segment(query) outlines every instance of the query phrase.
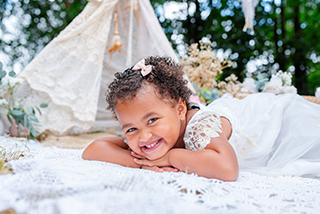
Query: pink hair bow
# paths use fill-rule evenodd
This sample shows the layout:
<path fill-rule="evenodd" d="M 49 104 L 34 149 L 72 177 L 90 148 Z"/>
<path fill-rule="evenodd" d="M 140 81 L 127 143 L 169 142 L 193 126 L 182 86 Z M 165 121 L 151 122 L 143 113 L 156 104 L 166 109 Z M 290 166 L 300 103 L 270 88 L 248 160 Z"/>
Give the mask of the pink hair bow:
<path fill-rule="evenodd" d="M 141 72 L 142 76 L 145 76 L 149 74 L 152 70 L 152 65 L 145 65 L 145 59 L 143 59 L 139 61 L 132 69 L 133 70 L 140 70 L 141 68 Z"/>

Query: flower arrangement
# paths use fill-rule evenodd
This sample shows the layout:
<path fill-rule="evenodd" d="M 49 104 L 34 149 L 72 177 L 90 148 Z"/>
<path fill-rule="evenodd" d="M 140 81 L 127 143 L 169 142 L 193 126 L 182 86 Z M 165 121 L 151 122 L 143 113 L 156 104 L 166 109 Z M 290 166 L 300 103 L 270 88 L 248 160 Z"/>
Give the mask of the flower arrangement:
<path fill-rule="evenodd" d="M 199 40 L 199 43 L 194 43 L 189 46 L 188 50 L 188 54 L 183 56 L 181 59 L 181 63 L 183 66 L 185 72 L 193 84 L 196 91 L 202 102 L 208 104 L 220 97 L 224 94 L 229 93 L 234 96 L 241 88 L 241 83 L 237 80 L 237 76 L 233 74 L 226 78 L 225 81 L 219 81 L 218 78 L 223 72 L 223 69 L 232 65 L 232 61 L 225 59 L 219 59 L 213 51 L 211 47 L 211 42 L 205 43 Z"/>
<path fill-rule="evenodd" d="M 260 92 L 265 92 L 277 94 L 292 93 L 297 93 L 297 89 L 292 85 L 292 74 L 288 72 L 283 72 L 281 70 L 271 76 L 270 81 L 266 76 L 266 74 L 263 74 L 259 73 L 256 77 L 256 79 L 252 78 L 251 75 L 246 75 L 248 76 L 244 81 L 241 90 L 243 92 L 253 93 Z"/>
<path fill-rule="evenodd" d="M 12 71 L 8 73 L 2 69 L 2 64 L 0 61 L 0 107 L 7 109 L 7 118 L 12 125 L 9 129 L 10 136 L 25 137 L 33 139 L 37 136 L 37 132 L 34 127 L 34 126 L 38 125 L 38 120 L 35 115 L 35 108 L 41 114 L 40 108 L 36 107 L 26 107 L 26 108 L 19 104 L 15 102 L 14 95 L 14 90 L 22 81 L 22 79 L 16 78 L 15 79 L 16 73 Z M 43 108 L 47 107 L 47 104 L 41 104 L 40 107 Z"/>
<path fill-rule="evenodd" d="M 223 97 L 223 98 L 234 97 L 242 98 L 252 93 L 265 92 L 277 94 L 292 93 L 297 93 L 297 89 L 292 84 L 292 74 L 289 72 L 278 71 L 269 78 L 267 73 L 256 73 L 258 74 L 247 73 L 247 78 L 244 79 L 243 83 L 239 83 L 237 75 L 232 74 L 225 79 L 225 81 L 220 81 L 219 78 L 223 72 L 223 69 L 232 65 L 232 61 L 225 59 L 219 59 L 213 51 L 210 42 L 207 43 L 201 42 L 191 44 L 188 49 L 188 53 L 181 58 L 181 63 L 183 66 L 185 72 L 193 84 L 199 98 L 191 97 L 195 102 L 198 99 L 205 104 L 209 104 L 216 99 Z M 320 87 L 316 94 L 320 97 Z"/>

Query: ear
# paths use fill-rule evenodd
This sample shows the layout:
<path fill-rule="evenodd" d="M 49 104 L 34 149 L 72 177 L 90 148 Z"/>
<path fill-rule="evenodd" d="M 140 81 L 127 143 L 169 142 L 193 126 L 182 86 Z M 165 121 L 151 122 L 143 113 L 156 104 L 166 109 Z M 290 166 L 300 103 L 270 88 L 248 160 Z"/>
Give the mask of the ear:
<path fill-rule="evenodd" d="M 186 102 L 181 99 L 183 98 L 180 98 L 178 102 L 177 109 L 178 115 L 181 121 L 185 120 L 186 116 L 187 110 Z"/>

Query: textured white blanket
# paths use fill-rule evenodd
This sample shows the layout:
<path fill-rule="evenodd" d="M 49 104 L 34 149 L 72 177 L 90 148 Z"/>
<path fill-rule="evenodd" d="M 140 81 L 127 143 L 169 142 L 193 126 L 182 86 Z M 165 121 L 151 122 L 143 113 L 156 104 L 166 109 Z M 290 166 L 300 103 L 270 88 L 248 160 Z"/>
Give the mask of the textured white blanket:
<path fill-rule="evenodd" d="M 0 175 L 0 212 L 11 207 L 18 213 L 44 213 L 48 214 L 59 213 L 147 213 L 247 213 L 320 213 L 320 180 L 316 179 L 287 176 L 269 177 L 241 171 L 237 182 L 224 182 L 213 179 L 207 179 L 193 174 L 177 173 L 157 173 L 146 170 L 128 168 L 113 164 L 95 161 L 85 161 L 81 159 L 82 149 L 62 149 L 55 147 L 43 147 L 39 142 L 29 141 L 27 145 L 31 152 L 25 152 L 26 156 L 9 162 L 14 174 Z M 1 138 L 0 145 L 8 149 L 15 147 L 24 148 L 22 142 L 8 138 Z"/>

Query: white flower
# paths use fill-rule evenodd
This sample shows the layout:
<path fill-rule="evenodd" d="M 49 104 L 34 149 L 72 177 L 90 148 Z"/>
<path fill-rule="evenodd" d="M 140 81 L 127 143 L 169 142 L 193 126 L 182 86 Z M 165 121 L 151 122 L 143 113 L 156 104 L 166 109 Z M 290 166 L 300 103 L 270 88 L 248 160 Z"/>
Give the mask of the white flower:
<path fill-rule="evenodd" d="M 5 75 L 4 79 L 3 77 L 1 81 L 2 83 L 0 88 L 1 94 L 4 94 L 8 92 L 9 88 L 8 80 Z"/>
<path fill-rule="evenodd" d="M 2 98 L 0 98 L 0 106 L 7 106 L 8 104 L 7 100 Z"/>
<path fill-rule="evenodd" d="M 281 89 L 281 93 L 290 93 L 297 94 L 297 89 L 293 86 L 283 86 Z"/>
<path fill-rule="evenodd" d="M 283 81 L 283 85 L 286 86 L 291 86 L 292 82 L 292 75 L 291 74 L 289 75 L 283 76 L 282 81 Z"/>
<path fill-rule="evenodd" d="M 258 91 L 254 82 L 254 79 L 250 77 L 249 77 L 245 78 L 245 79 L 242 85 L 241 91 L 244 92 L 251 92 L 255 93 L 258 92 Z"/>
<path fill-rule="evenodd" d="M 22 83 L 23 80 L 19 78 L 15 78 L 11 77 L 8 75 L 5 76 L 5 77 L 1 79 L 2 85 L 1 84 L 1 89 L 0 89 L 2 93 L 4 93 L 8 92 L 8 90 L 13 88 L 17 85 Z"/>
<path fill-rule="evenodd" d="M 282 80 L 283 83 L 283 86 L 291 86 L 292 82 L 292 74 L 288 72 L 283 72 L 280 70 L 279 72 L 274 75 L 278 77 Z"/>
<path fill-rule="evenodd" d="M 320 88 L 319 86 L 316 90 L 315 95 L 315 97 L 320 97 Z"/>
<path fill-rule="evenodd" d="M 278 76 L 274 75 L 273 75 L 269 82 L 266 83 L 264 87 L 263 92 L 273 93 L 276 94 L 280 94 L 281 92 L 282 85 L 282 81 Z"/>
<path fill-rule="evenodd" d="M 18 108 L 22 106 L 19 102 L 20 101 L 15 100 L 14 105 L 15 108 Z"/>

